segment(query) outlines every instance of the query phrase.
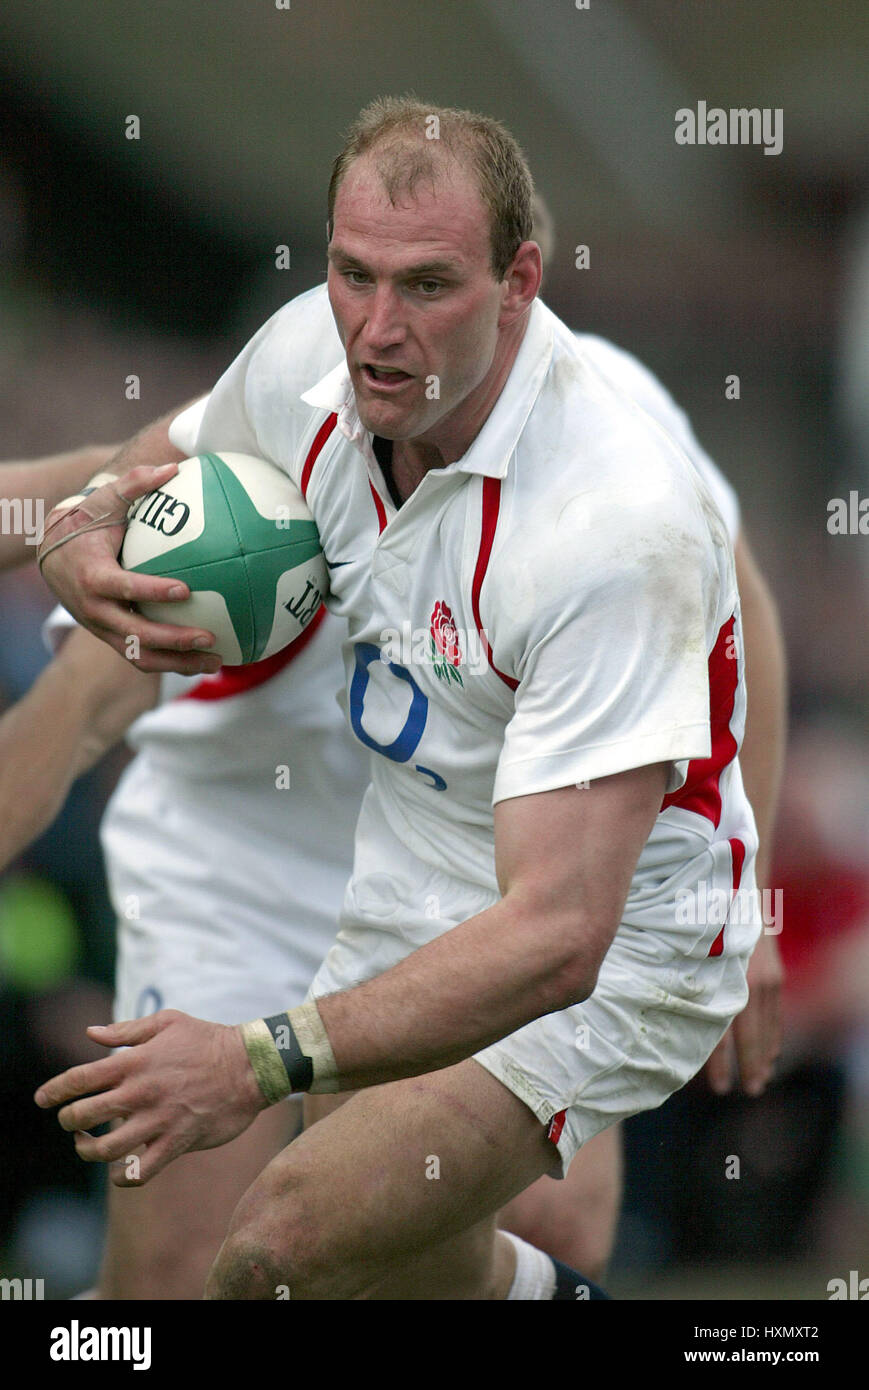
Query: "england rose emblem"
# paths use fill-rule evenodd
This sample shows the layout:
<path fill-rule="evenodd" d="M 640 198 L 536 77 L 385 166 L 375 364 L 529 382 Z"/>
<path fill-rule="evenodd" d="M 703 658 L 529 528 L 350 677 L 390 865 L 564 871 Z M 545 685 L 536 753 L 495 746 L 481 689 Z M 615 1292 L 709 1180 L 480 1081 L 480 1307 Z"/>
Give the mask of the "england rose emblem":
<path fill-rule="evenodd" d="M 435 673 L 441 679 L 452 679 L 463 685 L 462 678 L 458 668 L 462 660 L 462 655 L 459 637 L 450 608 L 445 602 L 439 600 L 435 603 L 430 622 L 430 650 Z"/>

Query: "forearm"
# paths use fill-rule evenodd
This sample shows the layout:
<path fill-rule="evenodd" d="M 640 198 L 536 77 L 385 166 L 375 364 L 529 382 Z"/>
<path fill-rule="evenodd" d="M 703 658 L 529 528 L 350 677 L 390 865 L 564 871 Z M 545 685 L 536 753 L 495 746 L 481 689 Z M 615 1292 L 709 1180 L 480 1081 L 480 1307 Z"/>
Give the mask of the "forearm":
<path fill-rule="evenodd" d="M 55 818 L 74 780 L 120 739 L 133 720 L 156 700 L 156 678 L 144 676 L 89 634 L 78 629 L 69 635 L 58 657 L 44 671 L 28 694 L 0 718 L 0 870 L 19 855 Z"/>
<path fill-rule="evenodd" d="M 541 1016 L 575 1003 L 590 992 L 584 984 L 592 968 L 577 940 L 576 922 L 532 912 L 517 899 L 504 898 L 487 910 L 449 930 L 379 976 L 352 989 L 320 999 L 317 1005 L 337 1067 L 338 1083 L 332 1089 L 351 1090 L 427 1073 L 456 1063 Z"/>
<path fill-rule="evenodd" d="M 89 700 L 87 718 L 81 730 L 75 754 L 73 776 L 78 777 L 88 770 L 113 747 L 120 742 L 133 722 L 156 704 L 159 692 L 160 676 L 140 672 L 131 662 L 120 656 L 85 630 L 76 630 L 66 642 L 75 644 L 75 658 L 79 667 L 80 679 L 89 681 Z"/>
<path fill-rule="evenodd" d="M 426 1073 L 454 1064 L 542 1016 L 587 999 L 620 923 L 636 864 L 656 818 L 666 783 L 667 764 L 659 763 L 598 779 L 589 789 L 564 788 L 507 799 L 495 805 L 495 869 L 502 897 L 491 907 L 447 931 L 371 981 L 318 1001 L 319 1020 L 308 1012 L 298 1018 L 305 1038 L 278 1037 L 278 1025 L 244 1033 L 253 1065 L 271 1078 L 263 1089 L 269 1099 L 278 1099 L 280 1065 L 303 1076 L 305 1056 L 315 1056 L 313 1091 L 320 1089 L 317 1062 L 338 1075 L 331 1089 L 354 1089 Z M 289 1019 L 295 1033 L 294 1010 Z"/>
<path fill-rule="evenodd" d="M 181 460 L 186 456 L 172 444 L 169 438 L 169 428 L 173 419 L 194 402 L 188 401 L 147 425 L 118 449 L 112 458 L 112 471 L 119 475 L 134 467 L 143 465 L 152 466 Z"/>
<path fill-rule="evenodd" d="M 0 502 L 5 502 L 0 520 L 0 570 L 35 560 L 37 531 L 52 508 L 65 497 L 76 493 L 117 453 L 118 446 L 87 446 L 65 453 L 30 461 L 0 463 Z"/>

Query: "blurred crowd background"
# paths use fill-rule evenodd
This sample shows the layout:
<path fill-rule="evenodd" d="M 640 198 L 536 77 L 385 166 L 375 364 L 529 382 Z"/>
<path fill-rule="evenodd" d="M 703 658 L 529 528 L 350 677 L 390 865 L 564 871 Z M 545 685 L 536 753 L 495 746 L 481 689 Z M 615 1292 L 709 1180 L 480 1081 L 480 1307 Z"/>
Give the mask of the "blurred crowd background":
<path fill-rule="evenodd" d="M 762 1100 L 711 1097 L 700 1078 L 656 1114 L 629 1126 L 626 1198 L 611 1286 L 627 1297 L 826 1297 L 829 1279 L 869 1273 L 869 535 L 829 533 L 828 502 L 869 493 L 869 47 L 864 0 L 821 6 L 809 0 L 592 0 L 584 10 L 570 0 L 296 0 L 282 8 L 268 0 L 130 0 L 108 7 L 100 0 L 5 0 L 0 26 L 0 459 L 22 459 L 89 443 L 120 442 L 154 417 L 206 388 L 278 305 L 323 279 L 327 175 L 344 128 L 372 95 L 412 91 L 427 101 L 477 108 L 505 120 L 525 149 L 556 226 L 544 297 L 571 326 L 610 338 L 647 362 L 691 416 L 697 435 L 739 492 L 744 527 L 780 607 L 790 662 L 790 735 L 772 882 L 782 889 L 788 1033 L 778 1079 Z M 29 1100 L 38 1081 L 87 1055 L 83 1025 L 109 1017 L 113 926 L 102 877 L 96 825 L 125 755 L 117 754 L 79 783 L 57 825 L 0 878 L 0 1273 L 45 1277 L 48 1296 L 65 1297 L 91 1281 L 99 1248 L 103 1174 L 77 1161 L 69 1138 Z M 20 698 L 47 659 L 39 629 L 52 600 L 33 567 L 0 578 L 0 710 Z M 677 145 L 676 110 L 707 106 L 781 108 L 784 147 Z M 740 1155 L 741 1179 L 726 1180 L 721 1154 Z M 277 247 L 289 247 L 290 268 L 276 268 Z M 726 377 L 739 376 L 739 399 L 726 396 Z M 577 268 L 577 246 L 588 246 L 588 268 Z"/>

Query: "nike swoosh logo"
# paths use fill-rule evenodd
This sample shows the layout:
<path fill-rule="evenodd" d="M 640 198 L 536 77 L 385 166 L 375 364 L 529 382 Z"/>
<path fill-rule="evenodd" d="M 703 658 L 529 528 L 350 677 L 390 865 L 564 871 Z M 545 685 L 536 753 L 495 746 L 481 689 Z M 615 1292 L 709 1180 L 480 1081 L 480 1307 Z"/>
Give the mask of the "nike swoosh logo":
<path fill-rule="evenodd" d="M 350 561 L 340 562 L 331 562 L 324 558 L 327 568 L 331 569 L 343 566 L 351 563 Z"/>

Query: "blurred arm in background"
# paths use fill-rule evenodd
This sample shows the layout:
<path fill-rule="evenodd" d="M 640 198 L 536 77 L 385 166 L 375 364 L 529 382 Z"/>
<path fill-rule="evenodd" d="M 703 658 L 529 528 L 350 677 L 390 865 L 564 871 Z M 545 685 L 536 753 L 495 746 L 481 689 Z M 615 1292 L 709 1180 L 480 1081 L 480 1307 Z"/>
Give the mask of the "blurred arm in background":
<path fill-rule="evenodd" d="M 157 702 L 159 676 L 143 676 L 134 666 L 84 629 L 75 629 L 26 695 L 0 718 L 0 872 L 51 824 L 61 807 L 74 780 L 98 761 L 106 751 L 119 741 L 134 720 Z"/>
<path fill-rule="evenodd" d="M 118 451 L 119 445 L 105 446 L 87 446 L 71 451 L 34 460 L 5 462 L 0 465 L 0 571 L 36 559 L 37 526 L 41 533 L 43 521 L 53 507 L 63 499 L 78 492 Z"/>

